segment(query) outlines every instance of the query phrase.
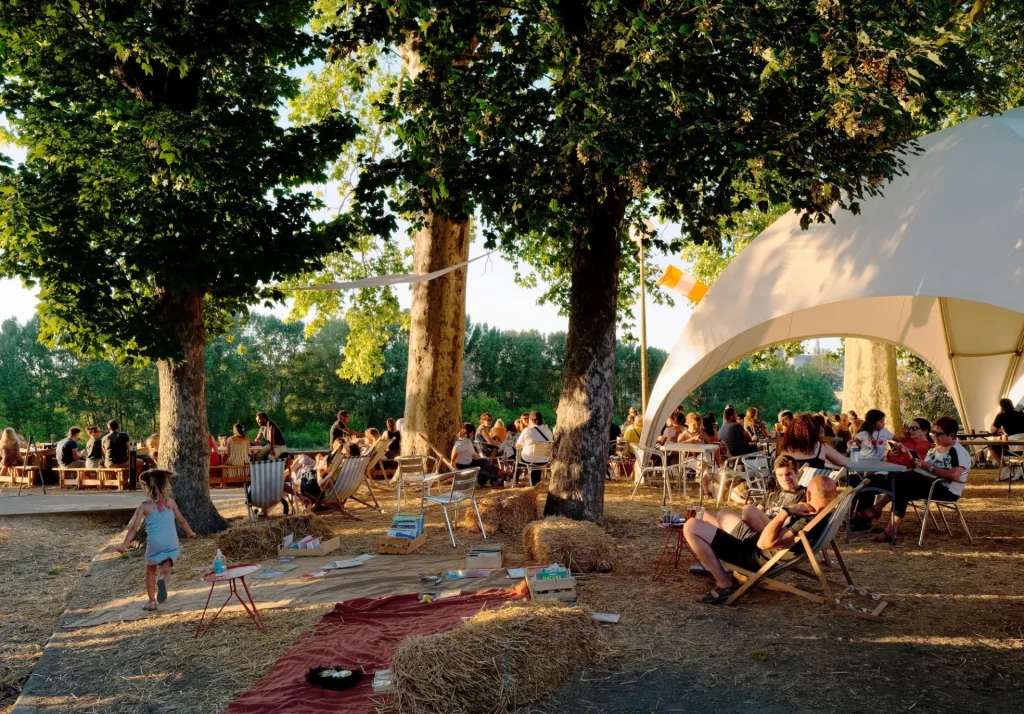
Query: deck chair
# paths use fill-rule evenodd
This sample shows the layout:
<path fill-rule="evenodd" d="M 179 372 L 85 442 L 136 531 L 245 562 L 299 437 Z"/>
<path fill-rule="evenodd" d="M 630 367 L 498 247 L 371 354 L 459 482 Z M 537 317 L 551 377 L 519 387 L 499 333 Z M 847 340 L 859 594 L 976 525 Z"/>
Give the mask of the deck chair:
<path fill-rule="evenodd" d="M 475 511 L 482 535 L 486 539 L 486 533 L 475 498 L 475 490 L 478 482 L 479 468 L 472 468 L 455 471 L 451 474 L 452 478 L 450 490 L 446 493 L 423 496 L 423 502 L 427 505 L 441 505 L 453 548 L 457 546 L 449 511 L 455 511 L 456 519 L 460 509 L 471 506 Z"/>
<path fill-rule="evenodd" d="M 930 517 L 938 532 L 942 533 L 931 510 L 933 504 L 943 521 L 947 534 L 952 535 L 944 510 L 954 511 L 959 518 L 961 525 L 971 544 L 974 544 L 973 537 L 970 532 L 965 519 L 959 505 L 962 496 L 956 501 L 941 501 L 932 499 L 934 489 L 936 484 L 941 483 L 942 479 L 935 479 L 931 486 L 927 497 L 923 503 L 919 501 L 909 501 L 910 505 L 921 522 L 921 527 L 918 545 L 923 545 L 923 540 L 926 528 L 927 518 Z M 919 512 L 918 507 L 919 502 L 924 510 Z"/>
<path fill-rule="evenodd" d="M 389 449 L 393 440 L 386 437 L 381 437 L 366 453 L 374 457 L 367 472 L 369 479 L 378 474 L 387 482 L 388 476 L 386 471 L 383 466 L 385 455 Z"/>
<path fill-rule="evenodd" d="M 310 510 L 315 510 L 319 506 L 325 506 L 338 510 L 343 516 L 357 518 L 345 508 L 345 502 L 351 499 L 369 508 L 375 507 L 366 502 L 354 496 L 360 486 L 367 482 L 372 455 L 346 457 L 343 452 L 334 458 L 327 476 L 327 480 L 321 487 L 321 494 L 311 506 Z M 375 497 L 373 504 L 377 504 Z M 379 510 L 379 503 L 375 509 Z"/>
<path fill-rule="evenodd" d="M 862 486 L 845 490 L 815 517 L 798 536 L 797 544 L 803 547 L 797 552 L 783 548 L 757 572 L 752 572 L 731 564 L 723 563 L 724 568 L 733 572 L 743 584 L 724 604 L 731 605 L 758 584 L 791 593 L 828 607 L 835 607 L 835 602 L 831 589 L 816 555 L 820 552 L 826 564 L 830 562 L 826 549 L 831 547 L 848 585 L 852 587 L 854 583 L 835 541 L 842 524 L 846 520 L 855 498 Z M 822 591 L 821 595 L 803 590 L 793 585 L 779 581 L 779 577 L 789 571 L 794 572 L 819 581 Z M 826 519 L 827 524 L 813 543 L 806 537 L 809 531 Z M 808 562 L 812 565 L 813 573 L 797 567 Z"/>
<path fill-rule="evenodd" d="M 256 520 L 256 508 L 263 509 L 266 514 L 276 504 L 283 502 L 285 462 L 283 458 L 274 460 L 255 462 L 249 465 L 250 482 L 247 494 L 246 503 L 250 520 Z"/>

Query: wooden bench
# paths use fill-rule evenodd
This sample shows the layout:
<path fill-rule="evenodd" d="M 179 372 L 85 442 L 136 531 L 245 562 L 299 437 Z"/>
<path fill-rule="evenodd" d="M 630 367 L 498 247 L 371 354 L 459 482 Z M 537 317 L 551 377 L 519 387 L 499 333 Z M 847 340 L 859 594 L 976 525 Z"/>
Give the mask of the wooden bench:
<path fill-rule="evenodd" d="M 33 487 L 41 482 L 40 475 L 40 470 L 38 466 L 12 466 L 7 468 L 6 474 L 0 476 L 0 485 Z"/>
<path fill-rule="evenodd" d="M 129 473 L 130 469 L 127 467 L 105 467 L 97 470 L 99 478 L 99 488 L 112 487 L 120 491 L 126 490 L 129 485 Z"/>
<path fill-rule="evenodd" d="M 82 487 L 91 486 L 98 487 L 102 485 L 97 469 L 84 467 L 56 467 L 52 470 L 57 473 L 59 478 L 59 486 L 61 489 L 73 487 L 81 489 Z"/>
<path fill-rule="evenodd" d="M 80 489 L 84 487 L 109 488 L 115 488 L 119 491 L 125 490 L 129 484 L 129 469 L 125 467 L 103 467 L 99 468 L 79 467 L 58 467 L 53 470 L 59 475 L 59 484 L 61 489 L 73 487 Z"/>
<path fill-rule="evenodd" d="M 210 467 L 210 486 L 225 488 L 229 486 L 238 484 L 243 485 L 247 484 L 250 479 L 250 468 L 248 464 L 243 465 L 218 465 Z"/>

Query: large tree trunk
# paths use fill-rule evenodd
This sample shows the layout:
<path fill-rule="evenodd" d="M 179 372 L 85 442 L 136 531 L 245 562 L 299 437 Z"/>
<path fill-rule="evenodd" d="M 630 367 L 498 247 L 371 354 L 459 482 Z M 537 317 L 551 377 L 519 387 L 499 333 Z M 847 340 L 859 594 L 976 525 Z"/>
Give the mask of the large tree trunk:
<path fill-rule="evenodd" d="M 599 521 L 603 518 L 604 484 L 608 463 L 610 425 L 613 408 L 613 388 L 620 254 L 620 230 L 627 201 L 612 198 L 602 208 L 602 214 L 588 233 L 576 233 L 573 239 L 573 263 L 569 321 L 560 399 L 558 406 L 551 480 L 544 515 L 560 515 L 579 520 Z"/>
<path fill-rule="evenodd" d="M 404 433 L 401 444 L 403 454 L 430 454 L 428 442 L 448 456 L 461 425 L 463 352 L 465 332 L 466 269 L 461 269 L 413 287 L 406 394 Z M 414 273 L 428 273 L 468 260 L 470 241 L 469 220 L 454 220 L 432 213 L 424 215 L 424 225 L 415 237 Z M 399 49 L 404 74 L 414 81 L 423 70 L 420 54 L 422 38 L 418 33 L 409 33 L 406 41 Z"/>
<path fill-rule="evenodd" d="M 897 435 L 902 435 L 902 423 L 897 375 L 896 355 L 895 346 L 863 339 L 847 338 L 845 342 L 844 384 L 843 391 L 843 412 L 854 410 L 862 420 L 869 409 L 881 409 L 886 415 L 886 426 Z"/>
<path fill-rule="evenodd" d="M 403 454 L 430 453 L 424 438 L 447 456 L 450 452 L 461 424 L 462 370 L 465 322 L 466 269 L 459 269 L 434 280 L 414 285 L 412 298 L 405 413 L 405 432 L 402 439 Z M 469 221 L 453 221 L 434 214 L 427 214 L 423 228 L 415 236 L 415 273 L 427 273 L 468 260 L 470 237 Z"/>
<path fill-rule="evenodd" d="M 202 312 L 203 298 L 200 291 L 176 296 L 158 290 L 158 299 L 163 319 L 172 328 L 184 360 L 158 360 L 160 399 L 160 423 L 159 466 L 178 474 L 173 483 L 174 497 L 190 526 L 200 535 L 225 530 L 227 523 L 210 499 L 208 430 L 206 412 L 204 351 L 205 345 L 205 331 Z"/>

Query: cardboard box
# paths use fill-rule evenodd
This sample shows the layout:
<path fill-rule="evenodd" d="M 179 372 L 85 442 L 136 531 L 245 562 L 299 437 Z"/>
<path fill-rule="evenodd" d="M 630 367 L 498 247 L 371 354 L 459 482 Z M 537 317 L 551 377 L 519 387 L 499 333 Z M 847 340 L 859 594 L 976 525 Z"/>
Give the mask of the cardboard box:
<path fill-rule="evenodd" d="M 340 547 L 340 537 L 336 537 L 321 543 L 320 548 L 311 549 L 291 548 L 278 548 L 278 556 L 300 556 L 304 557 L 313 556 L 323 556 L 328 554 Z"/>
<path fill-rule="evenodd" d="M 471 548 L 467 555 L 466 566 L 466 570 L 481 569 L 493 569 L 502 568 L 504 561 L 502 544 L 484 545 Z"/>
<path fill-rule="evenodd" d="M 415 539 L 386 537 L 379 537 L 377 540 L 377 552 L 380 554 L 407 554 L 413 552 L 423 545 L 426 539 L 426 534 L 422 534 Z"/>

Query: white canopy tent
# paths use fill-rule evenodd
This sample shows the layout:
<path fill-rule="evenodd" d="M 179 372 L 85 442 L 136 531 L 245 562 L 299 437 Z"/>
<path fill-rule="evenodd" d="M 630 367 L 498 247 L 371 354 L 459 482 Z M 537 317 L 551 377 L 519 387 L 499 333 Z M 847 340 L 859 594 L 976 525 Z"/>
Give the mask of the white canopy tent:
<path fill-rule="evenodd" d="M 834 223 L 817 224 L 802 232 L 797 214 L 783 216 L 741 252 L 725 270 L 687 322 L 655 384 L 645 417 L 644 443 L 651 445 L 669 414 L 691 392 L 718 371 L 752 353 L 779 343 L 828 336 L 860 337 L 896 344 L 915 352 L 938 372 L 955 400 L 966 429 L 989 427 L 1003 395 L 1018 401 L 1024 394 L 1024 149 L 1024 107 L 996 117 L 982 117 L 922 138 L 923 155 L 907 157 L 908 175 L 897 178 L 878 196 L 864 200 L 860 216 L 837 210 Z"/>

